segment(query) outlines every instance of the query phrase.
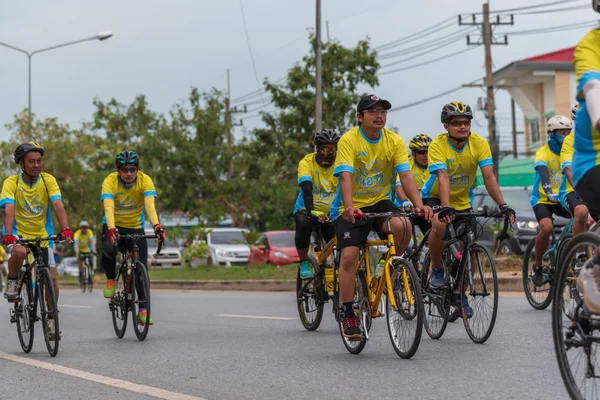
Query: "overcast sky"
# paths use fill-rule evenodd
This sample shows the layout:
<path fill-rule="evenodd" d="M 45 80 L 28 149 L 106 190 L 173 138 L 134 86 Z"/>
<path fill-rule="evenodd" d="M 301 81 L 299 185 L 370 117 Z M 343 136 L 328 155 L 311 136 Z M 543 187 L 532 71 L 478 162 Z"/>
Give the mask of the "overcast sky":
<path fill-rule="evenodd" d="M 0 3 L 0 41 L 31 51 L 111 30 L 115 36 L 106 41 L 92 41 L 35 55 L 32 64 L 32 110 L 39 118 L 54 117 L 75 127 L 92 117 L 94 97 L 107 100 L 113 97 L 127 104 L 138 94 L 146 94 L 152 110 L 167 113 L 173 104 L 186 98 L 192 85 L 204 90 L 216 87 L 222 90 L 226 85 L 225 70 L 231 69 L 232 99 L 239 97 L 258 89 L 251 62 L 239 0 L 104 1 L 94 2 L 76 0 L 5 1 Z M 435 0 L 412 2 L 401 0 L 322 0 L 323 39 L 326 40 L 325 21 L 329 21 L 330 35 L 346 46 L 353 46 L 360 40 L 370 36 L 373 48 L 418 31 L 459 13 L 481 12 L 482 0 Z M 243 0 L 244 12 L 259 80 L 281 78 L 292 65 L 308 52 L 307 31 L 315 26 L 315 9 L 313 0 Z M 421 67 L 380 77 L 380 86 L 373 91 L 397 106 L 436 94 L 484 76 L 483 46 L 463 54 Z M 4 124 L 11 122 L 14 114 L 27 107 L 27 56 L 0 46 L 0 141 L 9 138 Z M 390 114 L 388 120 L 406 140 L 421 131 L 434 136 L 443 129 L 439 121 L 441 106 L 448 101 L 461 100 L 474 105 L 484 91 L 471 87 L 415 107 Z M 509 46 L 494 46 L 492 50 L 496 69 L 516 60 L 575 45 L 589 28 L 547 34 L 509 37 Z M 517 31 L 593 20 L 598 16 L 589 7 L 577 11 L 515 16 L 515 26 L 497 27 L 497 32 Z M 510 97 L 500 90 L 496 97 L 500 135 L 510 131 Z M 405 66 L 466 49 L 465 39 L 398 66 Z M 491 2 L 491 11 L 544 3 L 542 0 L 500 0 Z M 488 135 L 483 114 L 478 111 L 473 131 Z M 423 41 L 445 34 L 449 36 L 464 28 L 455 25 Z M 249 118 L 243 123 L 248 129 L 260 125 L 260 118 Z M 588 0 L 566 2 L 565 6 L 590 5 Z M 419 44 L 415 42 L 406 44 L 398 50 Z M 240 117 L 247 118 L 256 115 L 255 111 Z M 396 59 L 381 61 L 384 65 Z"/>

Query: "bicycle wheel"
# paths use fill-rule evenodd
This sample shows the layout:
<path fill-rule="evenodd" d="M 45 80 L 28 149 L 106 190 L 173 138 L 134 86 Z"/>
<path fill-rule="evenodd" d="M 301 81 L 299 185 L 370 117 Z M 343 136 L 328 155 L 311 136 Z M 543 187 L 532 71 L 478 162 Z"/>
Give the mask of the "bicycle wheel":
<path fill-rule="evenodd" d="M 430 254 L 428 253 L 424 261 L 423 268 L 421 272 L 422 280 L 424 315 L 423 323 L 428 336 L 435 340 L 440 339 L 446 328 L 448 320 L 449 312 L 448 302 L 446 300 L 446 290 L 433 290 L 430 285 L 431 263 Z"/>
<path fill-rule="evenodd" d="M 451 304 L 448 317 L 448 322 L 453 323 L 451 322 L 455 322 L 461 315 L 461 309 Z"/>
<path fill-rule="evenodd" d="M 92 293 L 93 287 L 93 274 L 91 271 L 90 267 L 88 265 L 88 270 L 87 274 L 88 278 L 88 292 L 91 293 Z"/>
<path fill-rule="evenodd" d="M 315 331 L 320 325 L 322 318 L 324 306 L 323 296 L 324 286 L 324 273 L 316 274 L 319 270 L 316 260 L 312 257 L 308 257 L 313 271 L 314 277 L 309 279 L 302 280 L 300 277 L 299 269 L 297 275 L 297 286 L 296 290 L 297 296 L 297 307 L 301 323 L 307 331 Z"/>
<path fill-rule="evenodd" d="M 463 322 L 468 335 L 475 343 L 484 343 L 490 336 L 493 330 L 497 314 L 498 304 L 498 280 L 494 261 L 492 255 L 486 247 L 479 245 L 474 245 L 470 251 L 472 263 L 471 265 L 472 275 L 468 275 L 468 265 L 462 273 L 459 285 L 461 293 L 460 299 L 462 304 L 468 303 L 471 308 L 473 313 L 468 319 L 466 307 L 462 307 L 462 312 Z M 472 276 L 472 285 L 468 280 Z M 468 284 L 469 288 L 465 288 Z"/>
<path fill-rule="evenodd" d="M 583 300 L 576 283 L 576 275 L 571 268 L 578 252 L 582 247 L 589 255 L 600 246 L 600 237 L 596 233 L 584 232 L 571 240 L 555 273 L 555 285 L 556 289 L 553 294 L 552 321 L 553 340 L 559 368 L 564 384 L 572 399 L 585 399 L 600 398 L 597 378 L 600 367 L 597 344 L 600 336 L 600 316 L 587 313 L 583 306 Z"/>
<path fill-rule="evenodd" d="M 535 237 L 527 245 L 524 255 L 522 267 L 522 278 L 525 295 L 530 305 L 537 310 L 542 310 L 548 307 L 552 301 L 551 290 L 552 292 L 550 269 L 551 265 L 542 265 L 545 285 L 537 286 L 531 280 L 533 273 L 533 265 L 535 261 Z"/>
<path fill-rule="evenodd" d="M 14 315 L 16 319 L 16 323 L 19 340 L 22 348 L 25 353 L 31 352 L 34 336 L 35 308 L 35 301 L 31 276 L 31 271 L 22 279 L 19 300 L 14 306 Z"/>
<path fill-rule="evenodd" d="M 48 352 L 53 358 L 57 355 L 59 347 L 60 334 L 57 304 L 55 291 L 51 275 L 48 267 L 38 267 L 38 280 L 37 289 L 40 312 L 45 341 Z"/>
<path fill-rule="evenodd" d="M 354 340 L 344 337 L 343 334 L 342 317 L 338 318 L 338 322 L 340 333 L 342 337 L 344 345 L 350 354 L 359 354 L 364 348 L 366 344 L 369 330 L 371 325 L 371 321 L 372 317 L 370 304 L 368 298 L 368 290 L 364 271 L 360 270 L 356 273 L 355 283 L 354 300 L 354 310 L 358 319 L 358 323 L 364 333 L 364 337 L 358 340 Z"/>
<path fill-rule="evenodd" d="M 82 293 L 85 293 L 86 291 L 87 280 L 86 277 L 86 268 L 85 264 L 82 268 L 81 276 L 79 280 L 80 280 L 80 286 Z"/>
<path fill-rule="evenodd" d="M 122 338 L 124 335 L 127 327 L 128 311 L 128 306 L 126 286 L 128 274 L 121 272 L 126 270 L 122 268 L 118 271 L 115 286 L 115 295 L 109 302 L 109 308 L 111 312 L 114 330 L 118 338 Z"/>
<path fill-rule="evenodd" d="M 389 294 L 386 298 L 386 304 L 387 308 L 386 317 L 390 339 L 395 352 L 402 358 L 411 358 L 416 352 L 419 346 L 421 338 L 423 325 L 423 298 L 421 288 L 421 284 L 417 273 L 413 266 L 405 260 L 395 256 L 390 263 L 393 294 L 397 307 L 395 310 L 390 303 Z M 412 305 L 409 301 L 409 296 L 412 297 Z M 408 314 L 411 318 L 405 318 Z"/>
<path fill-rule="evenodd" d="M 143 341 L 147 336 L 150 324 L 151 309 L 150 292 L 150 284 L 146 268 L 143 263 L 138 261 L 132 270 L 131 299 L 132 297 L 131 307 L 132 319 L 134 330 L 139 341 Z M 146 309 L 146 319 L 147 323 L 143 324 L 139 321 L 138 317 L 139 311 L 145 309 Z M 138 294 L 138 289 L 142 293 L 144 293 L 145 300 L 140 300 L 140 296 Z M 140 288 L 137 287 L 141 284 Z"/>

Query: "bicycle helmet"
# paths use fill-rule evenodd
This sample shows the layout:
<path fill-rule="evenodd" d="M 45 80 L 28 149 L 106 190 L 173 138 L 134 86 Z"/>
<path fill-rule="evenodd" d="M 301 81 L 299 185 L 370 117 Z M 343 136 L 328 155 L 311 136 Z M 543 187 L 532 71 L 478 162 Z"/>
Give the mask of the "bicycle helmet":
<path fill-rule="evenodd" d="M 84 220 L 80 222 L 79 227 L 83 228 L 87 228 L 89 227 L 89 223 L 86 221 Z"/>
<path fill-rule="evenodd" d="M 419 134 L 412 138 L 409 145 L 410 150 L 414 151 L 419 150 L 426 150 L 428 147 L 432 140 L 430 137 L 425 134 Z"/>
<path fill-rule="evenodd" d="M 571 130 L 573 127 L 573 121 L 566 117 L 561 115 L 557 115 L 549 119 L 547 125 L 547 132 L 550 133 L 560 129 L 567 129 Z"/>
<path fill-rule="evenodd" d="M 117 155 L 115 162 L 117 168 L 118 168 L 124 165 L 134 165 L 138 167 L 139 167 L 139 157 L 135 151 L 125 150 L 123 151 Z"/>
<path fill-rule="evenodd" d="M 38 152 L 43 156 L 44 154 L 44 150 L 36 141 L 30 141 L 25 143 L 21 143 L 14 151 L 14 160 L 17 165 L 25 156 L 27 154 L 33 151 Z"/>
<path fill-rule="evenodd" d="M 314 135 L 313 142 L 315 146 L 326 144 L 337 144 L 339 140 L 341 135 L 337 130 L 333 129 L 323 129 Z"/>
<path fill-rule="evenodd" d="M 572 120 L 575 121 L 576 117 L 576 114 L 579 106 L 578 103 L 577 103 L 572 106 L 571 111 Z"/>
<path fill-rule="evenodd" d="M 441 123 L 447 123 L 452 117 L 457 116 L 465 116 L 472 120 L 473 116 L 471 107 L 459 101 L 455 101 L 444 105 L 441 114 Z"/>

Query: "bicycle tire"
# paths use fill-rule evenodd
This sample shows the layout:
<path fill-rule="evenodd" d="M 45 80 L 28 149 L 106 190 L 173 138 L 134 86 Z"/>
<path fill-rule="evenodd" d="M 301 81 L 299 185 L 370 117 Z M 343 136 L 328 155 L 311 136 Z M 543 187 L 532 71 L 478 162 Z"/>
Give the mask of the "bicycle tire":
<path fill-rule="evenodd" d="M 21 347 L 25 353 L 29 353 L 32 348 L 34 337 L 35 309 L 35 297 L 33 292 L 33 288 L 31 276 L 31 271 L 22 279 L 21 288 L 21 294 L 18 303 L 15 303 L 14 308 L 14 313 L 16 320 L 17 331 Z"/>
<path fill-rule="evenodd" d="M 524 291 L 529 304 L 536 310 L 544 310 L 552 303 L 552 286 L 550 282 L 548 282 L 541 286 L 535 286 L 531 280 L 532 269 L 535 258 L 535 238 L 528 243 L 524 254 L 522 268 L 522 279 Z"/>
<path fill-rule="evenodd" d="M 366 328 L 368 333 L 370 328 L 372 316 L 371 313 L 371 309 L 367 294 L 368 290 L 364 271 L 360 270 L 356 272 L 354 296 L 354 309 L 360 311 L 357 315 L 358 321 L 363 330 Z M 342 318 L 338 318 L 338 324 L 343 343 L 348 352 L 352 354 L 360 354 L 366 345 L 367 340 L 365 332 L 365 337 L 359 340 L 352 340 L 343 336 Z M 340 306 L 340 312 L 342 312 Z"/>
<path fill-rule="evenodd" d="M 132 321 L 135 333 L 139 341 L 145 340 L 149 330 L 150 325 L 151 309 L 150 284 L 146 268 L 143 263 L 136 261 L 135 266 L 132 270 L 131 296 L 132 298 L 131 310 L 132 316 Z M 138 274 L 139 274 L 143 292 L 145 293 L 146 300 L 143 305 L 138 297 L 137 288 L 138 283 L 137 278 Z M 144 308 L 146 309 L 146 324 L 139 323 L 137 318 L 139 310 Z"/>
<path fill-rule="evenodd" d="M 460 309 L 457 307 L 453 305 L 451 305 L 448 317 L 448 322 L 451 323 L 456 321 L 461 315 Z"/>
<path fill-rule="evenodd" d="M 484 344 L 489 338 L 493 330 L 497 316 L 498 304 L 498 281 L 497 274 L 493 257 L 490 252 L 486 247 L 477 244 L 470 248 L 469 256 L 472 258 L 474 253 L 483 253 L 489 262 L 489 274 L 484 271 L 480 291 L 469 286 L 469 297 L 466 290 L 460 290 L 461 293 L 460 298 L 461 304 L 468 302 L 473 311 L 472 317 L 468 319 L 465 307 L 461 307 L 462 311 L 463 322 L 468 335 L 474 343 Z M 474 267 L 472 264 L 473 274 L 473 285 L 477 287 L 477 276 L 481 277 L 481 270 L 484 266 L 480 260 Z M 491 317 L 487 318 L 480 324 L 476 323 L 478 315 L 491 307 Z M 465 288 L 465 280 L 468 276 L 466 268 L 461 273 L 459 288 Z M 482 328 L 485 321 L 489 322 L 486 328 Z M 486 300 L 492 296 L 492 305 Z M 477 301 L 481 297 L 484 301 Z M 477 261 L 479 257 L 475 257 Z M 470 296 L 474 294 L 478 296 Z M 487 284 L 483 284 L 487 281 Z"/>
<path fill-rule="evenodd" d="M 85 293 L 86 291 L 87 280 L 86 277 L 86 268 L 84 265 L 83 270 L 80 279 L 80 286 L 82 293 Z"/>
<path fill-rule="evenodd" d="M 0 262 L 0 293 L 4 292 L 3 291 L 4 281 L 3 264 L 4 263 Z"/>
<path fill-rule="evenodd" d="M 59 321 L 56 296 L 52 278 L 48 267 L 38 268 L 38 282 L 36 287 L 38 292 L 38 298 L 40 309 L 40 313 L 45 342 L 49 354 L 53 357 L 57 355 L 59 347 L 60 335 Z M 48 322 L 50 319 L 54 319 L 54 333 L 51 339 L 51 333 L 48 328 Z M 50 306 L 52 307 L 52 311 L 49 311 Z"/>
<path fill-rule="evenodd" d="M 555 272 L 555 287 L 552 310 L 552 330 L 554 347 L 561 376 L 568 392 L 573 399 L 587 399 L 594 395 L 598 398 L 597 385 L 593 383 L 588 386 L 585 381 L 591 377 L 586 375 L 589 355 L 596 356 L 597 348 L 593 348 L 595 341 L 591 340 L 586 340 L 588 336 L 597 335 L 600 322 L 595 316 L 592 324 L 590 315 L 583 310 L 583 298 L 577 288 L 575 276 L 569 276 L 571 271 L 569 260 L 574 259 L 580 248 L 589 246 L 594 249 L 600 247 L 600 236 L 592 232 L 584 232 L 571 240 L 564 254 L 563 260 Z M 572 368 L 569 362 L 570 355 L 575 362 L 579 361 L 584 364 Z M 600 363 L 597 359 L 594 366 L 597 372 L 600 367 Z M 565 298 L 565 294 L 569 295 L 569 299 Z M 582 384 L 580 388 L 578 382 Z"/>
<path fill-rule="evenodd" d="M 127 290 L 126 286 L 127 280 L 127 274 L 122 274 L 123 269 L 119 269 L 115 283 L 115 295 L 109 302 L 109 308 L 111 312 L 114 330 L 117 337 L 122 338 L 126 332 L 128 316 L 128 307 L 129 303 L 127 299 Z"/>
<path fill-rule="evenodd" d="M 324 273 L 316 274 L 319 269 L 316 260 L 310 255 L 309 259 L 314 276 L 311 280 L 304 280 L 300 278 L 300 271 L 297 272 L 296 299 L 300 320 L 305 329 L 309 331 L 315 331 L 319 327 L 322 320 L 324 305 L 323 297 L 324 283 Z"/>
<path fill-rule="evenodd" d="M 396 354 L 400 357 L 406 359 L 412 358 L 418 349 L 421 338 L 423 326 L 423 298 L 420 279 L 414 267 L 407 261 L 399 257 L 394 257 L 390 263 L 390 274 L 392 282 L 393 293 L 394 299 L 398 308 L 397 312 L 392 308 L 389 298 L 389 292 L 386 298 L 386 318 L 389 336 Z M 411 305 L 408 301 L 407 290 L 401 274 L 405 271 L 408 279 L 409 289 L 414 303 Z M 399 317 L 396 325 L 392 319 L 393 312 Z M 398 332 L 401 327 L 408 327 L 401 333 Z M 408 312 L 404 313 L 400 310 L 408 308 Z M 416 309 L 416 314 L 412 312 Z M 405 317 L 410 315 L 410 319 Z"/>
<path fill-rule="evenodd" d="M 441 338 L 447 326 L 448 318 L 448 313 L 445 305 L 448 304 L 446 290 L 441 294 L 440 290 L 432 290 L 429 284 L 430 280 L 431 266 L 431 257 L 429 251 L 425 258 L 421 275 L 423 298 L 424 314 L 423 323 L 425 330 L 429 337 L 435 340 Z"/>

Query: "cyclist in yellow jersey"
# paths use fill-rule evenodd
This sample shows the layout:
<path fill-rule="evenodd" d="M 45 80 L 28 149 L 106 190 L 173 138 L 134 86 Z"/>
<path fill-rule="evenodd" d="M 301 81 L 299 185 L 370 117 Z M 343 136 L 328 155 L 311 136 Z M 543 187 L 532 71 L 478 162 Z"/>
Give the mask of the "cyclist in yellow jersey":
<path fill-rule="evenodd" d="M 7 282 L 7 289 L 4 295 L 11 302 L 19 297 L 17 290 L 17 275 L 27 255 L 26 247 L 17 244 L 17 237 L 28 239 L 39 237 L 45 238 L 54 234 L 50 209 L 51 205 L 62 228 L 59 236 L 60 240 L 72 241 L 74 235 L 69 228 L 67 216 L 56 179 L 51 175 L 42 171 L 44 150 L 38 143 L 31 141 L 19 145 L 14 152 L 14 161 L 21 168 L 21 173 L 5 179 L 0 197 L 0 207 L 4 209 L 3 243 L 7 246 L 14 245 L 8 263 L 9 270 Z M 45 242 L 41 244 L 44 262 L 48 263 L 58 302 L 59 292 L 56 268 L 52 249 L 53 243 Z M 55 336 L 53 319 L 48 319 L 48 330 L 53 341 Z"/>
<path fill-rule="evenodd" d="M 367 95 L 360 100 L 357 107 L 358 126 L 343 134 L 338 144 L 338 151 L 334 168 L 334 176 L 339 177 L 338 191 L 332 205 L 330 215 L 335 222 L 337 245 L 340 250 L 339 283 L 344 312 L 342 322 L 343 336 L 351 338 L 362 337 L 362 330 L 358 325 L 353 306 L 356 266 L 358 262 L 359 250 L 365 243 L 371 228 L 375 229 L 380 236 L 386 233 L 385 219 L 355 219 L 355 214 L 366 212 L 387 212 L 398 208 L 389 199 L 389 194 L 392 187 L 393 179 L 398 172 L 404 189 L 412 203 L 417 207 L 417 211 L 424 210 L 428 219 L 433 213 L 429 207 L 424 208 L 408 164 L 408 156 L 403 139 L 396 133 L 385 129 L 386 115 L 391 106 L 389 102 L 374 95 Z M 411 223 L 405 218 L 396 217 L 391 219 L 391 226 L 395 239 L 397 255 L 403 253 L 411 237 Z"/>
<path fill-rule="evenodd" d="M 304 279 L 311 278 L 313 274 L 308 257 L 308 251 L 311 233 L 317 220 L 321 222 L 321 231 L 325 240 L 329 241 L 336 234 L 332 223 L 328 221 L 328 213 L 337 189 L 338 178 L 334 176 L 332 167 L 336 157 L 337 149 L 337 144 L 340 138 L 339 132 L 332 129 L 323 129 L 315 134 L 313 141 L 316 151 L 307 155 L 298 164 L 298 182 L 300 189 L 294 209 L 294 217 L 296 225 L 295 244 L 300 260 L 300 277 Z"/>
<path fill-rule="evenodd" d="M 574 64 L 577 82 L 577 99 L 579 103 L 575 127 L 575 150 L 572 163 L 572 177 L 576 192 L 586 204 L 592 216 L 596 219 L 600 216 L 600 187 L 598 183 L 600 179 L 600 29 L 593 29 L 580 40 L 575 49 L 574 56 Z M 600 313 L 600 255 L 597 250 L 594 257 L 581 271 L 577 280 L 578 286 L 583 293 L 585 308 L 594 313 Z M 592 5 L 595 12 L 600 13 L 600 0 L 593 0 Z"/>
<path fill-rule="evenodd" d="M 6 262 L 8 258 L 8 256 L 3 246 L 0 246 L 0 268 L 2 268 L 2 277 L 6 277 L 8 272 Z M 3 279 L 0 283 L 0 284 L 2 288 L 4 287 L 4 283 Z"/>
<path fill-rule="evenodd" d="M 492 198 L 499 205 L 502 212 L 511 215 L 511 223 L 514 223 L 514 211 L 505 203 L 493 170 L 493 163 L 489 145 L 486 140 L 470 130 L 473 115 L 470 107 L 461 102 L 454 102 L 444 105 L 441 114 L 441 121 L 447 132 L 436 137 L 429 146 L 428 158 L 430 177 L 422 189 L 423 203 L 433 207 L 436 214 L 432 221 L 432 230 L 429 236 L 429 246 L 432 265 L 431 286 L 444 287 L 444 273 L 441 259 L 448 225 L 451 221 L 455 210 L 460 211 L 470 210 L 477 168 L 480 168 L 486 188 Z M 474 312 L 466 302 L 463 306 L 469 318 Z"/>
<path fill-rule="evenodd" d="M 117 171 L 110 174 L 106 177 L 102 185 L 101 199 L 104 205 L 105 215 L 103 221 L 103 229 L 102 236 L 103 244 L 102 263 L 107 279 L 104 291 L 104 298 L 112 298 L 115 294 L 115 286 L 117 245 L 120 247 L 125 245 L 124 241 L 119 240 L 119 233 L 128 234 L 144 234 L 144 210 L 148 216 L 153 226 L 157 238 L 163 242 L 166 238 L 166 232 L 160 224 L 155 207 L 156 192 L 152 179 L 139 170 L 139 157 L 135 151 L 125 150 L 118 154 L 115 161 Z M 140 240 L 138 243 L 140 260 L 146 266 L 148 253 L 146 240 Z M 146 321 L 146 311 L 141 308 L 137 318 L 141 324 L 153 324 L 153 319 Z M 146 301 L 144 290 L 139 290 L 138 294 L 140 301 Z M 135 287 L 142 289 L 141 281 Z"/>
<path fill-rule="evenodd" d="M 79 279 L 82 280 L 82 274 L 83 262 L 85 258 L 88 258 L 90 267 L 93 268 L 93 263 L 91 258 L 91 254 L 96 255 L 96 241 L 92 231 L 89 228 L 89 223 L 86 221 L 81 221 L 78 229 L 74 235 L 74 248 L 76 256 L 78 260 L 79 275 Z M 94 271 L 90 270 L 90 274 Z"/>
<path fill-rule="evenodd" d="M 428 169 L 428 147 L 432 140 L 427 134 L 419 134 L 412 138 L 409 144 L 409 148 L 411 151 L 411 156 L 408 158 L 410 170 L 415 180 L 418 190 L 421 191 L 425 183 L 430 177 Z M 395 195 L 396 193 L 394 204 L 400 207 L 412 206 L 412 203 L 407 199 L 398 176 L 396 182 Z M 419 218 L 415 221 L 424 235 L 431 226 L 429 222 L 423 218 Z"/>

